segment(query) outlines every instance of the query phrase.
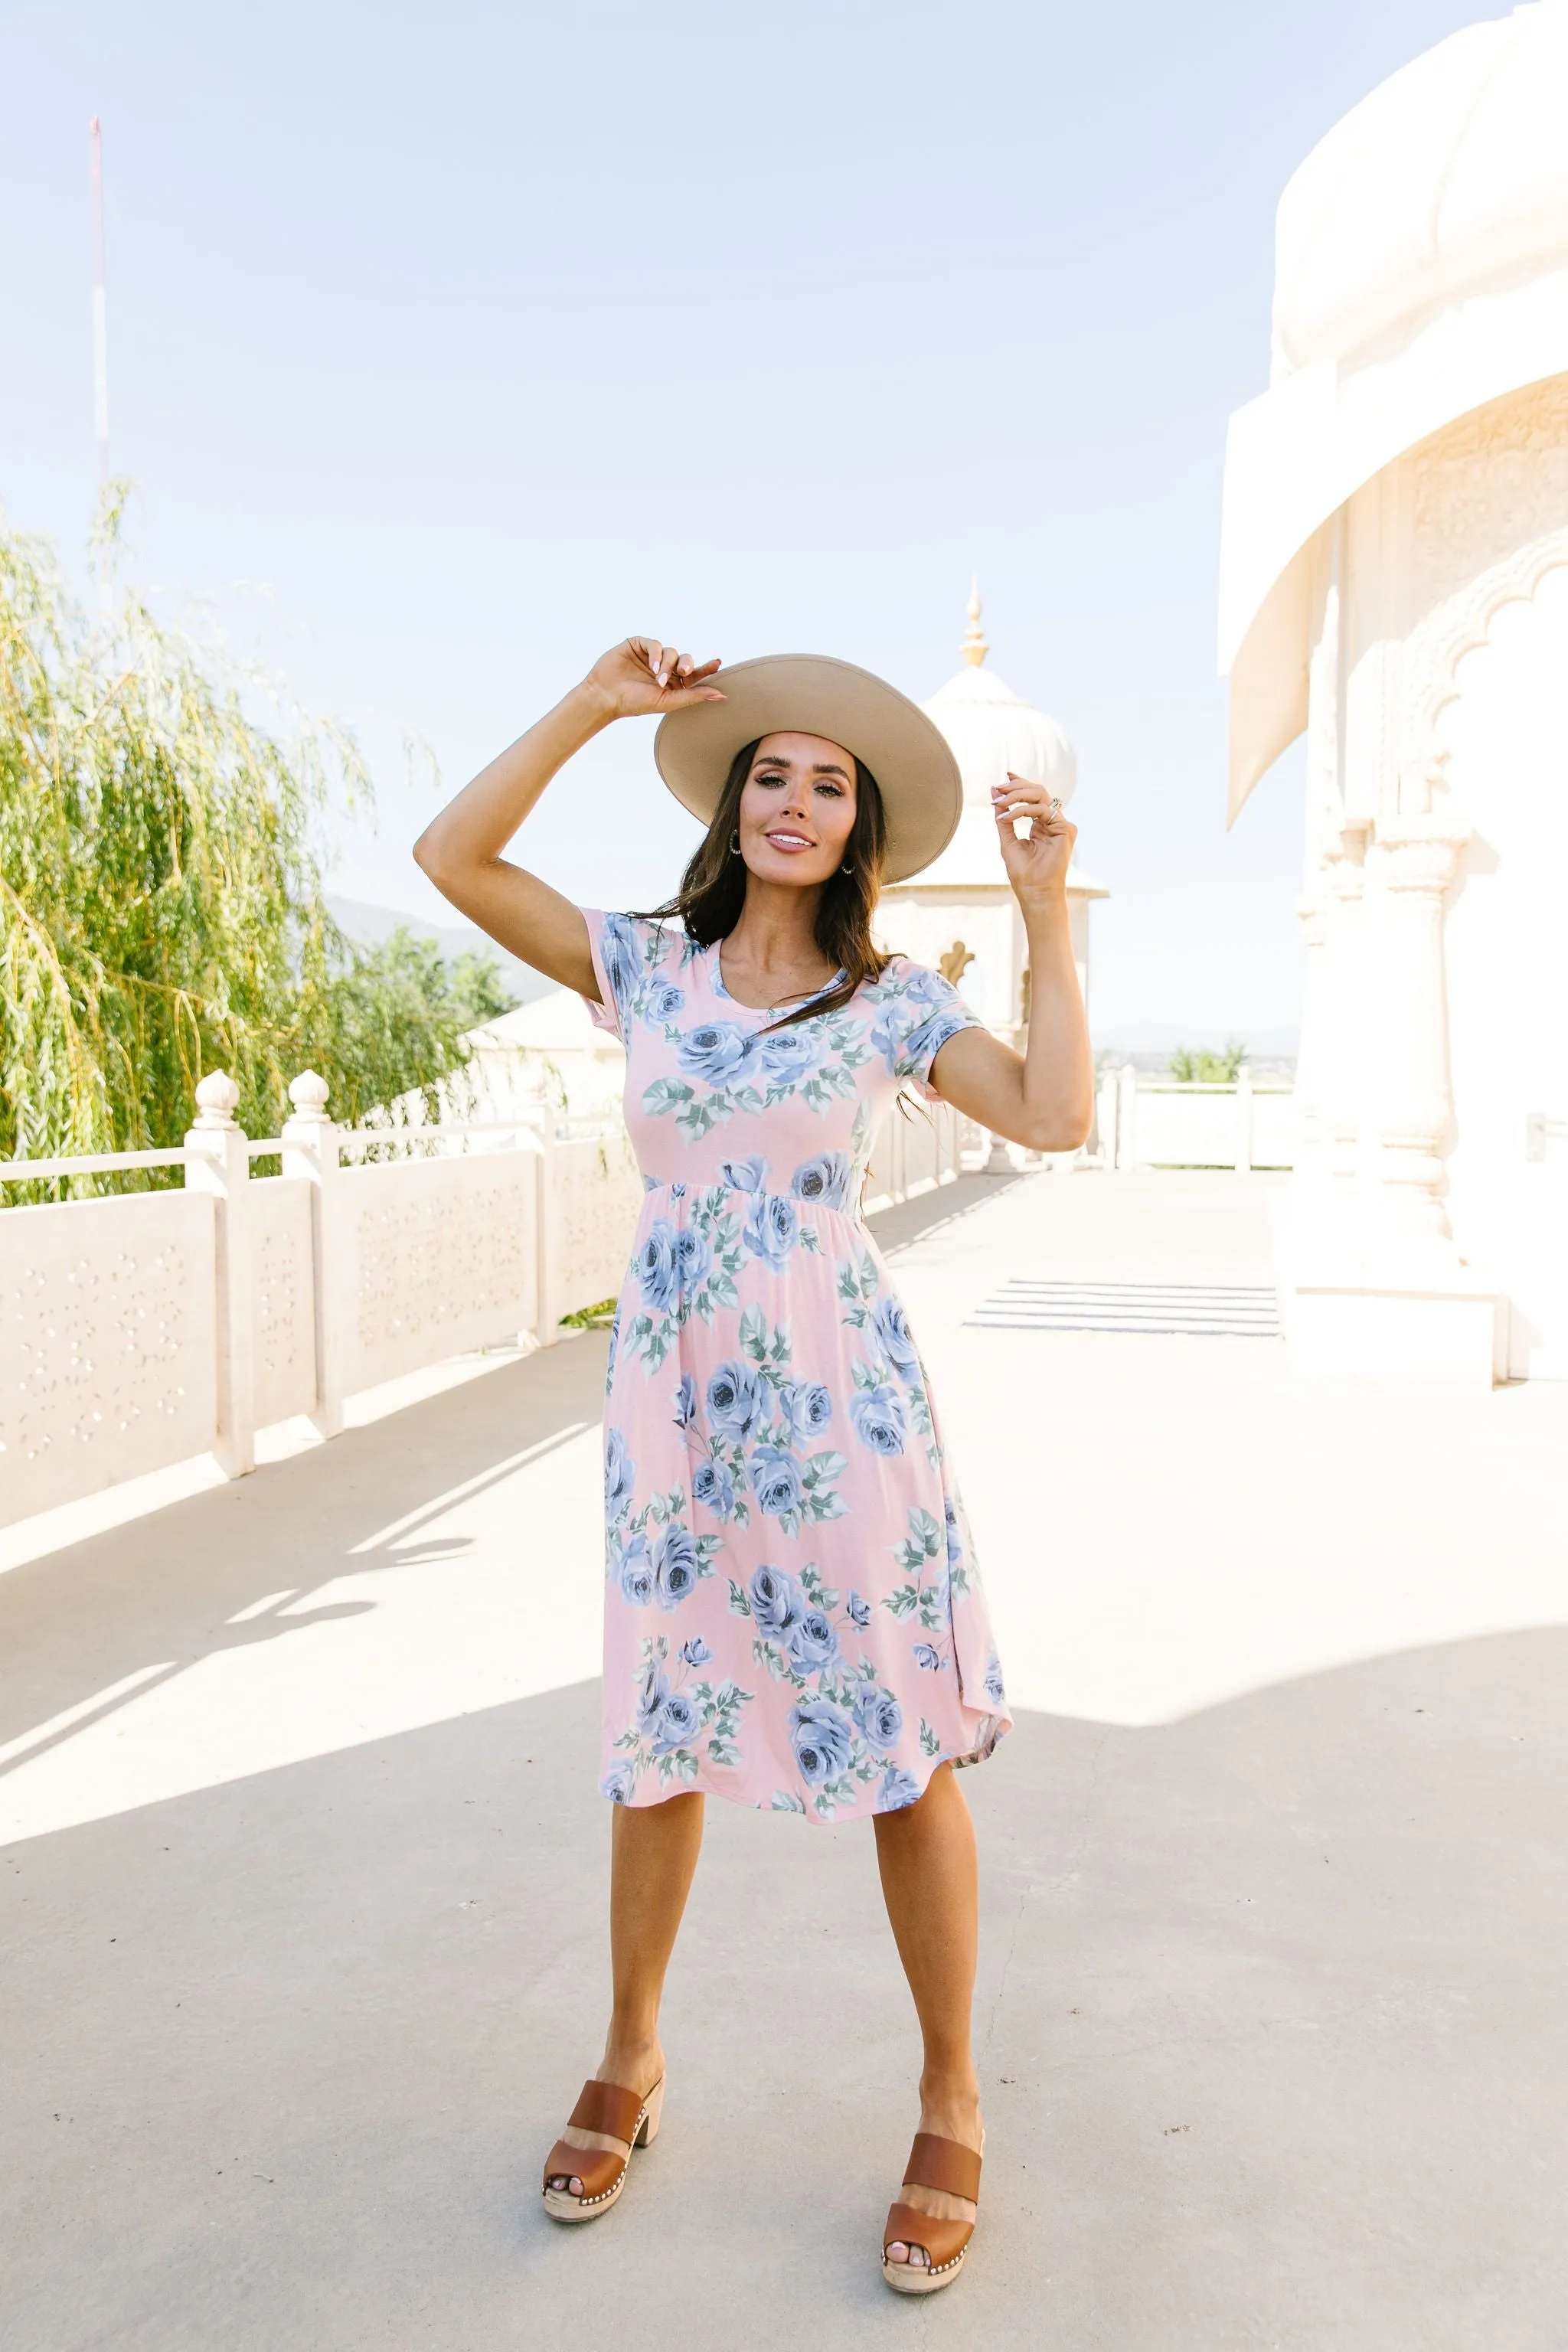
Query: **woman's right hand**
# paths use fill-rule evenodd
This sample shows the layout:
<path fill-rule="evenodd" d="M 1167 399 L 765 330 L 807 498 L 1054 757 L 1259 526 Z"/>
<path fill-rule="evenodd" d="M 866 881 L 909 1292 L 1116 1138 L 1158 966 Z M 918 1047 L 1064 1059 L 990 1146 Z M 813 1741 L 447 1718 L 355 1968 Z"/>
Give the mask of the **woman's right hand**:
<path fill-rule="evenodd" d="M 725 700 L 722 691 L 707 682 L 721 667 L 718 658 L 698 665 L 691 656 L 657 639 L 634 635 L 603 655 L 589 671 L 585 683 L 606 706 L 609 718 L 660 714 L 704 701 Z"/>

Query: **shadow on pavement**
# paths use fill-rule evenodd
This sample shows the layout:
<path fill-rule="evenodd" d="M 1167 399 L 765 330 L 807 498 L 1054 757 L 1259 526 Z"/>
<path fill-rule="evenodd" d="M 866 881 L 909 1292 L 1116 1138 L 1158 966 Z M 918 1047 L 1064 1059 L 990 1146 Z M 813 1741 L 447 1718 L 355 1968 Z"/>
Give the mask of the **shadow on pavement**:
<path fill-rule="evenodd" d="M 0 2097 L 10 2351 L 462 2352 L 490 2344 L 786 2347 L 908 2344 L 912 2319 L 877 2278 L 874 2246 L 914 2122 L 915 2035 L 877 1894 L 871 1836 L 712 1806 L 707 1853 L 670 1985 L 667 2125 L 615 2214 L 595 2229 L 553 2230 L 536 2205 L 534 2170 L 596 2055 L 603 2020 L 606 1810 L 595 1793 L 597 1688 L 584 1684 L 28 1842 L 4 1857 L 7 2059 Z M 965 1776 L 985 1859 L 978 2026 L 990 2137 L 981 2233 L 969 2275 L 922 2310 L 921 2343 L 1180 2352 L 1267 2345 L 1299 2352 L 1533 2352 L 1558 2340 L 1567 2274 L 1561 2226 L 1568 2038 L 1558 1973 L 1568 1901 L 1560 1856 L 1568 1633 L 1552 1629 L 1407 1653 L 1263 1691 L 1172 1726 L 1139 1732 L 1026 1715 L 990 1764 Z M 339 1548 L 429 1480 L 387 1471 L 332 1523 Z M 453 1395 L 449 1444 L 506 1399 L 506 1374 Z M 237 1605 L 256 1577 L 221 1567 Z"/>
<path fill-rule="evenodd" d="M 422 1553 L 406 1549 L 421 1517 L 458 1486 L 479 1487 L 504 1475 L 521 1452 L 541 1452 L 600 1418 L 607 1336 L 590 1332 L 500 1368 L 300 1454 L 12 1570 L 0 1579 L 0 1745 L 158 1661 L 174 1673 L 220 1649 L 287 1635 L 331 1617 L 360 1613 L 374 1603 L 341 1602 L 310 1612 L 300 1603 L 346 1569 L 375 1566 L 375 1550 L 347 1556 L 399 1521 L 397 1563 L 459 1573 L 464 1549 L 435 1540 Z M 234 1616 L 286 1591 L 289 1615 L 271 1607 L 237 1626 Z M 48 1743 L 38 1743 L 15 1760 L 30 1762 Z M 156 1683 L 152 1677 L 125 1696 L 139 1698 Z"/>

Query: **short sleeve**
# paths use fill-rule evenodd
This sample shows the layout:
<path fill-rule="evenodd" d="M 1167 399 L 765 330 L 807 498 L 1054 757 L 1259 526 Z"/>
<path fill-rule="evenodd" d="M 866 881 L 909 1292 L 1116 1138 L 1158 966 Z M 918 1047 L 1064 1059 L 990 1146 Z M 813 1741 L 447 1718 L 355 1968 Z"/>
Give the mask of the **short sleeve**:
<path fill-rule="evenodd" d="M 904 962 L 901 969 L 906 977 L 900 992 L 904 1017 L 903 1033 L 893 1066 L 895 1076 L 914 1085 L 928 1100 L 940 1099 L 930 1081 L 931 1065 L 942 1046 L 963 1030 L 985 1026 L 951 982 L 928 967 Z"/>
<path fill-rule="evenodd" d="M 633 1002 L 642 977 L 643 943 L 639 934 L 646 927 L 628 915 L 584 908 L 582 911 L 587 927 L 591 957 L 600 992 L 600 1003 L 584 997 L 594 1024 L 625 1043 Z"/>

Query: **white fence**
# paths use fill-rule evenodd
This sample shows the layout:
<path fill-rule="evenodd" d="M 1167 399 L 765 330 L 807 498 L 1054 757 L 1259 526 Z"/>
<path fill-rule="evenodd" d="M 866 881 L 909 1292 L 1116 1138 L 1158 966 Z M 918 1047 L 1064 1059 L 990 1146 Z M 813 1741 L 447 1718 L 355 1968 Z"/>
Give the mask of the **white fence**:
<path fill-rule="evenodd" d="M 1245 1065 L 1231 1084 L 1192 1083 L 1152 1077 L 1127 1065 L 1101 1076 L 1097 1108 L 1098 1141 L 1103 1167 L 1121 1171 L 1141 1167 L 1227 1168 L 1240 1171 L 1290 1169 L 1295 1160 L 1294 1089 L 1287 1083 L 1257 1082 Z"/>
<path fill-rule="evenodd" d="M 342 1428 L 345 1397 L 485 1345 L 553 1340 L 565 1316 L 612 1297 L 624 1276 L 644 1187 L 620 1120 L 564 1123 L 541 1101 L 510 1122 L 347 1131 L 328 1118 L 325 1082 L 307 1072 L 289 1089 L 294 1113 L 279 1139 L 248 1139 L 234 1121 L 238 1089 L 221 1072 L 201 1081 L 197 1122 L 178 1150 L 9 1164 L 0 1173 L 13 1181 L 155 1165 L 183 1167 L 184 1189 L 5 1209 L 0 1221 L 0 1526 L 209 1451 L 231 1476 L 254 1467 L 256 1431 L 303 1415 L 327 1438 Z M 961 1122 L 947 1106 L 923 1106 L 908 1118 L 896 1109 L 876 1139 L 865 1205 L 877 1208 L 949 1181 L 960 1171 Z M 250 1162 L 280 1154 L 282 1174 L 256 1179 Z"/>

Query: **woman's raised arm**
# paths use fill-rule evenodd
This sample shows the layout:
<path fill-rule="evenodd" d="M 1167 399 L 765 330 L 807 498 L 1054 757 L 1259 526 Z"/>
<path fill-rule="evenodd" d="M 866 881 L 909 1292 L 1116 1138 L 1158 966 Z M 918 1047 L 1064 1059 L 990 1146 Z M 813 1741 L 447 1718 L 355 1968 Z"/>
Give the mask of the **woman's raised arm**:
<path fill-rule="evenodd" d="M 414 859 L 446 898 L 490 938 L 548 978 L 595 999 L 599 995 L 584 921 L 577 906 L 529 871 L 506 860 L 501 854 L 562 765 L 616 718 L 664 712 L 723 696 L 709 680 L 719 667 L 717 659 L 702 664 L 659 640 L 630 637 L 601 657 L 580 684 L 471 781 L 434 819 L 414 845 Z"/>
<path fill-rule="evenodd" d="M 1005 784 L 992 789 L 1004 864 L 1024 915 L 1031 983 L 1026 1052 L 1022 1056 L 982 1029 L 963 1029 L 940 1048 L 931 1064 L 929 1081 L 944 1098 L 991 1130 L 1034 1150 L 1051 1151 L 1078 1149 L 1089 1135 L 1093 1111 L 1093 1066 L 1084 1006 L 1072 953 L 1066 883 L 1076 833 L 1046 787 L 1009 775 Z M 1030 819 L 1029 835 L 1018 839 L 1014 820 Z"/>

